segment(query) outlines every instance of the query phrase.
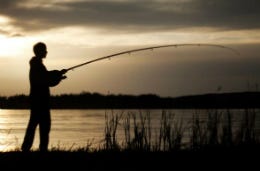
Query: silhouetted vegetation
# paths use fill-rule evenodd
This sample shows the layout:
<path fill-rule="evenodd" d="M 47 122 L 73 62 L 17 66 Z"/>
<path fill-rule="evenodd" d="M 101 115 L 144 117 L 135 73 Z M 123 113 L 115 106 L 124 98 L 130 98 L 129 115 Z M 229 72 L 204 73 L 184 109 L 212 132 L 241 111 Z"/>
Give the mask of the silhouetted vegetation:
<path fill-rule="evenodd" d="M 105 95 L 98 93 L 92 93 L 84 92 L 79 94 L 69 94 L 55 95 L 51 96 L 51 105 L 53 109 L 117 109 L 156 109 L 179 108 L 189 108 L 193 109 L 200 108 L 242 108 L 240 109 L 249 108 L 260 108 L 260 92 L 248 92 L 226 93 L 196 95 L 194 95 L 179 97 L 161 97 L 157 95 L 153 94 L 133 95 L 112 95 L 114 94 Z M 29 97 L 25 95 L 16 95 L 9 97 L 0 97 L 0 108 L 9 109 L 29 109 Z"/>
<path fill-rule="evenodd" d="M 161 115 L 159 133 L 155 132 L 151 124 L 150 115 L 149 111 L 146 113 L 139 113 L 139 119 L 136 113 L 128 113 L 124 115 L 122 113 L 116 114 L 112 113 L 110 118 L 106 117 L 105 141 L 103 146 L 105 150 L 121 150 L 154 151 L 165 151 L 188 150 L 194 151 L 209 148 L 221 148 L 252 147 L 259 146 L 260 140 L 260 135 L 256 128 L 256 118 L 259 111 L 255 109 L 245 109 L 242 117 L 235 121 L 232 117 L 237 113 L 232 113 L 228 110 L 220 111 L 216 110 L 208 111 L 206 120 L 199 119 L 200 113 L 190 113 L 193 115 L 193 119 L 189 122 L 184 123 L 182 119 L 177 120 L 173 113 L 163 110 Z M 117 139 L 117 130 L 119 126 L 123 127 L 125 139 L 121 140 Z M 189 140 L 183 141 L 185 132 L 189 136 Z M 234 122 L 241 124 L 234 126 Z"/>

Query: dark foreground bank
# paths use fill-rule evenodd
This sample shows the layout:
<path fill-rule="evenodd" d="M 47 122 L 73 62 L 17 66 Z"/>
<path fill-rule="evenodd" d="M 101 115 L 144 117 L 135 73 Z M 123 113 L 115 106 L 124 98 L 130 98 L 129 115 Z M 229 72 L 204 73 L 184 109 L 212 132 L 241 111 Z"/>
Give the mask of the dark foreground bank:
<path fill-rule="evenodd" d="M 241 169 L 252 170 L 258 168 L 260 147 L 258 146 L 226 148 L 212 148 L 190 151 L 192 150 L 186 150 L 167 152 L 157 152 L 123 151 L 125 152 L 113 151 L 87 152 L 82 151 L 78 152 L 60 151 L 53 151 L 44 153 L 38 152 L 31 152 L 27 153 L 19 152 L 4 152 L 0 153 L 0 167 L 5 168 L 5 170 L 12 169 L 42 170 L 44 169 L 51 170 L 55 169 L 62 170 L 152 170 L 163 170 L 186 169 L 214 170 L 219 169 L 223 170 L 228 169 Z"/>

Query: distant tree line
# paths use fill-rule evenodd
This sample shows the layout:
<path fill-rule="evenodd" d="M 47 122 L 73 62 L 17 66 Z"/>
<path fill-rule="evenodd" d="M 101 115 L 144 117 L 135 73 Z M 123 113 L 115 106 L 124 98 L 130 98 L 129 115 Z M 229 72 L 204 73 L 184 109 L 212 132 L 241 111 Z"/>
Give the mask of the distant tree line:
<path fill-rule="evenodd" d="M 135 95 L 105 95 L 98 93 L 92 93 L 85 92 L 78 94 L 71 94 L 51 95 L 51 108 L 58 109 L 84 109 L 107 108 L 116 108 L 120 109 L 121 108 L 165 108 L 171 106 L 171 98 L 162 98 L 158 96 L 153 94 Z M 29 100 L 29 96 L 25 95 L 14 95 L 16 96 L 4 97 L 0 97 L 0 108 L 5 109 L 28 109 L 30 106 Z"/>
<path fill-rule="evenodd" d="M 115 95 L 111 94 L 109 95 L 105 95 L 98 93 L 94 93 L 85 92 L 78 94 L 67 94 L 55 95 L 51 96 L 51 108 L 56 109 L 100 109 L 123 109 L 121 108 L 130 109 L 155 109 L 178 108 L 260 108 L 260 92 L 249 92 L 227 93 L 196 95 L 177 97 L 161 97 L 157 95 L 153 94 L 133 95 Z M 5 109 L 29 109 L 29 97 L 26 95 L 15 95 L 8 97 L 0 97 L 0 108 Z"/>

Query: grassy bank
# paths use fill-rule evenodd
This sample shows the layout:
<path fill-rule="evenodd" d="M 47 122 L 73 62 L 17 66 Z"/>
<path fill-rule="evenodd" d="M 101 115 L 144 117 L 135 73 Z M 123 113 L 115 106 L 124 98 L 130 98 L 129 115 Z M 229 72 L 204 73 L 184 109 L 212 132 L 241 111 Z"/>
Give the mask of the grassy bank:
<path fill-rule="evenodd" d="M 98 151 L 94 152 L 76 151 L 52 151 L 45 153 L 38 152 L 36 151 L 28 153 L 18 152 L 10 152 L 0 153 L 0 162 L 2 167 L 6 169 L 46 169 L 50 170 L 54 168 L 61 170 L 61 169 L 78 170 L 148 170 L 152 169 L 167 170 L 171 170 L 179 168 L 201 169 L 209 170 L 214 169 L 226 169 L 245 168 L 250 170 L 258 166 L 257 157 L 259 154 L 260 150 L 259 146 L 244 147 L 229 148 L 219 148 L 201 149 L 196 151 L 186 150 L 166 152 L 124 151 Z"/>

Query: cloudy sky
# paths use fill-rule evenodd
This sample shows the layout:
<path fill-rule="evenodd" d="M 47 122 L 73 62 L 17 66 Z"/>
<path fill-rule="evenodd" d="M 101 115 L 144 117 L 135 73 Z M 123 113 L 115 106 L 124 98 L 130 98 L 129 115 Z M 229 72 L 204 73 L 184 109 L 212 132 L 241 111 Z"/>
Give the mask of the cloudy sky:
<path fill-rule="evenodd" d="M 163 48 L 120 56 L 81 67 L 67 73 L 68 78 L 55 88 L 51 88 L 52 94 L 76 93 L 84 92 L 97 92 L 105 94 L 142 94 L 151 93 L 163 96 L 176 96 L 194 94 L 253 90 L 258 90 L 258 83 L 260 83 L 260 0 L 255 0 L 0 0 L 0 77 L 1 81 L 0 96 L 6 96 L 29 93 L 29 82 L 28 78 L 29 60 L 33 56 L 32 47 L 35 43 L 41 41 L 47 43 L 48 55 L 44 62 L 48 70 L 68 68 L 81 63 L 100 57 L 131 49 L 170 44 L 193 43 L 207 43 L 227 46 L 239 51 L 240 55 L 222 48 L 198 46 L 186 46 L 175 48 Z"/>

